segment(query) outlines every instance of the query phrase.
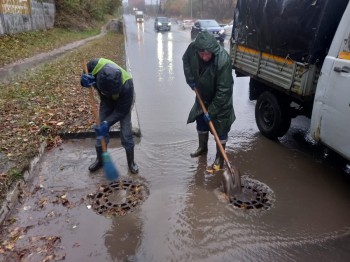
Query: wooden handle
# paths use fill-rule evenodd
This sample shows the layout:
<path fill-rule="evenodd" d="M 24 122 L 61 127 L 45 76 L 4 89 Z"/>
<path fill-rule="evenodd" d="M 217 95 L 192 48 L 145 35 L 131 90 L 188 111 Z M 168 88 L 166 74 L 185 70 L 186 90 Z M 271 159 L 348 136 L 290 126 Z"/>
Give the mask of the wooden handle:
<path fill-rule="evenodd" d="M 209 122 L 209 126 L 211 131 L 214 136 L 216 142 L 222 155 L 230 170 L 231 170 L 231 166 L 228 160 L 228 158 L 222 145 L 216 131 L 214 126 L 211 120 Z M 200 104 L 202 110 L 205 114 L 208 113 L 208 112 L 203 102 L 197 89 L 195 87 L 194 90 L 196 94 L 196 96 Z"/>
<path fill-rule="evenodd" d="M 96 101 L 95 103 L 93 88 L 91 87 L 90 86 L 89 91 L 90 102 L 94 117 L 95 117 L 95 121 L 97 125 L 100 125 L 100 121 L 98 111 L 96 105 Z M 105 152 L 107 151 L 107 146 L 104 138 L 102 138 L 101 141 L 102 151 Z M 84 70 L 87 75 L 89 73 L 88 70 L 86 61 L 84 59 Z"/>

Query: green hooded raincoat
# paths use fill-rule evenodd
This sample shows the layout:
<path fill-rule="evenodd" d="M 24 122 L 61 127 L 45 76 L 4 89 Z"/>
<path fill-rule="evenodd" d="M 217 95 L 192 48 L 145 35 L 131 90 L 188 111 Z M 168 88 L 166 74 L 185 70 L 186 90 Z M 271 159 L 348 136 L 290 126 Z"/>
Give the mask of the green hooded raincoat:
<path fill-rule="evenodd" d="M 191 82 L 195 82 L 201 97 L 208 111 L 217 133 L 219 137 L 228 133 L 236 117 L 234 112 L 232 98 L 233 84 L 232 67 L 229 55 L 224 48 L 220 46 L 216 39 L 208 31 L 203 31 L 196 36 L 196 40 L 189 45 L 183 56 L 183 64 L 185 77 L 187 83 Z M 214 55 L 214 61 L 201 75 L 199 71 L 199 63 L 200 59 L 197 51 L 202 49 L 209 51 Z M 192 123 L 203 112 L 197 99 L 196 100 L 190 112 L 187 123 Z"/>

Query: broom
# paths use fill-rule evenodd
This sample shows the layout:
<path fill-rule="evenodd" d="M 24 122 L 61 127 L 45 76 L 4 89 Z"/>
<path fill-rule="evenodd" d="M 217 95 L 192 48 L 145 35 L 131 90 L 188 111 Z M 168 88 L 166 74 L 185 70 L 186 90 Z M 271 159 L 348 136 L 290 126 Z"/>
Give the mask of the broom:
<path fill-rule="evenodd" d="M 119 179 L 120 175 L 117 169 L 111 160 L 110 154 L 107 151 L 107 147 L 105 139 L 102 136 L 101 140 L 102 152 L 102 160 L 104 172 L 105 176 L 107 180 L 112 181 Z M 100 122 L 98 112 L 95 103 L 94 95 L 93 91 L 93 87 L 92 86 L 89 88 L 90 92 L 89 93 L 91 106 L 95 119 L 96 124 L 100 126 Z M 84 70 L 88 75 L 88 71 L 86 62 L 84 60 Z"/>

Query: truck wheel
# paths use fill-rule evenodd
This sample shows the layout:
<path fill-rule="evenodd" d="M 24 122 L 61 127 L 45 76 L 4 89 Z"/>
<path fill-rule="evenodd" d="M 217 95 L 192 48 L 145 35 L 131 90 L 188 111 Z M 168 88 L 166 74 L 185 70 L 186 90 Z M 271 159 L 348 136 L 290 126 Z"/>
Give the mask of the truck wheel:
<path fill-rule="evenodd" d="M 275 139 L 284 135 L 288 130 L 290 126 L 291 118 L 288 113 L 285 107 L 280 104 L 275 95 L 268 91 L 265 91 L 258 97 L 255 109 L 255 116 L 256 122 L 260 132 L 266 137 L 270 139 Z"/>

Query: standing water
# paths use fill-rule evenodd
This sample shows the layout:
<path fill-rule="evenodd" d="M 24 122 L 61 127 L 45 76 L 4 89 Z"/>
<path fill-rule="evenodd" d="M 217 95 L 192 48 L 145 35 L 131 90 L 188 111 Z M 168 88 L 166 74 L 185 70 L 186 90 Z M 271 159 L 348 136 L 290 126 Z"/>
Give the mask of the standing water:
<path fill-rule="evenodd" d="M 307 138 L 308 119 L 300 118 L 293 120 L 289 133 L 278 141 L 270 141 L 259 134 L 254 117 L 254 103 L 248 100 L 248 78 L 235 78 L 233 98 L 237 120 L 233 123 L 226 149 L 230 162 L 239 168 L 244 180 L 260 185 L 269 193 L 271 207 L 251 210 L 236 208 L 228 203 L 223 196 L 220 173 L 212 174 L 206 172 L 206 167 L 214 161 L 216 151 L 214 137 L 210 137 L 208 155 L 192 159 L 189 154 L 198 147 L 195 124 L 186 124 L 188 114 L 195 99 L 195 93 L 186 85 L 182 67 L 182 56 L 190 41 L 190 33 L 174 23 L 170 32 L 155 32 L 153 18 L 143 23 L 136 23 L 133 16 L 125 15 L 126 46 L 128 70 L 132 72 L 136 93 L 136 104 L 142 137 L 136 140 L 135 161 L 141 170 L 137 176 L 128 172 L 125 154 L 119 139 L 112 139 L 109 151 L 121 174 L 123 183 L 106 185 L 102 171 L 92 174 L 88 172 L 87 167 L 95 157 L 93 150 L 94 139 L 72 140 L 45 154 L 36 169 L 32 188 L 25 193 L 26 200 L 17 208 L 21 211 L 16 214 L 16 225 L 11 234 L 20 228 L 27 233 L 17 243 L 25 248 L 29 246 L 35 251 L 28 261 L 40 261 L 40 254 L 53 252 L 67 261 L 282 261 L 348 261 L 350 256 L 350 185 L 346 172 L 323 161 L 316 154 Z M 125 215 L 111 216 L 96 212 L 89 199 L 98 196 L 98 200 L 107 199 L 111 202 L 128 199 L 128 194 L 113 191 L 125 187 L 129 193 L 137 197 L 139 184 L 144 186 L 142 201 L 134 200 L 135 206 Z M 45 240 L 49 245 L 44 246 L 40 243 Z"/>

